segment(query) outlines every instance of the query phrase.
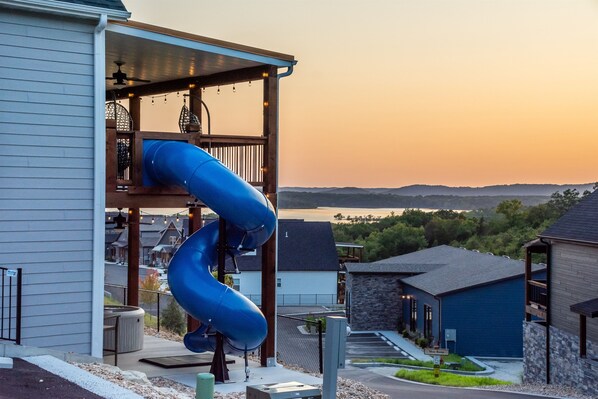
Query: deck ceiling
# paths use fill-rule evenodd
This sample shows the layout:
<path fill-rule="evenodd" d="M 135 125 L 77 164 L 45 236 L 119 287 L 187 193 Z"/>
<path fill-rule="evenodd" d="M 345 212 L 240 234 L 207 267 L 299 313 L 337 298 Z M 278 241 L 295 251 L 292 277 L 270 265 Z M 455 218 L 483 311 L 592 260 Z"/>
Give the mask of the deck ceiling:
<path fill-rule="evenodd" d="M 122 69 L 128 76 L 148 80 L 153 84 L 186 78 L 207 76 L 212 74 L 265 65 L 274 65 L 280 67 L 287 67 L 296 64 L 292 56 L 249 47 L 237 44 L 198 36 L 145 24 L 130 22 L 109 23 L 106 33 L 106 76 L 111 76 L 117 69 L 115 61 L 126 62 Z M 118 89 L 124 87 L 114 85 L 112 80 L 106 80 L 106 90 Z M 140 86 L 147 83 L 129 81 L 127 87 Z"/>

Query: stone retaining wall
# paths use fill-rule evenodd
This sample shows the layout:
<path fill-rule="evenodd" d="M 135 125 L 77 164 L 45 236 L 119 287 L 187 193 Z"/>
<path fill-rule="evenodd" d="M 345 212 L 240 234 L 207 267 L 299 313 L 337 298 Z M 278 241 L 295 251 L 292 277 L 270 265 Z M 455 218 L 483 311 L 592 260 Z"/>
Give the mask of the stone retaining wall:
<path fill-rule="evenodd" d="M 598 350 L 598 346 L 589 341 L 587 343 L 587 357 L 582 359 L 579 355 L 579 337 L 550 326 L 550 369 L 551 383 L 575 387 L 587 394 L 598 397 Z M 546 383 L 546 365 L 545 361 L 546 351 L 546 328 L 538 323 L 524 322 L 524 383 Z"/>
<path fill-rule="evenodd" d="M 404 276 L 400 274 L 363 274 L 351 273 L 347 282 L 349 291 L 351 292 L 350 303 L 350 326 L 355 331 L 389 330 L 396 331 L 399 319 L 402 314 L 402 306 L 400 296 L 402 292 L 400 280 Z"/>

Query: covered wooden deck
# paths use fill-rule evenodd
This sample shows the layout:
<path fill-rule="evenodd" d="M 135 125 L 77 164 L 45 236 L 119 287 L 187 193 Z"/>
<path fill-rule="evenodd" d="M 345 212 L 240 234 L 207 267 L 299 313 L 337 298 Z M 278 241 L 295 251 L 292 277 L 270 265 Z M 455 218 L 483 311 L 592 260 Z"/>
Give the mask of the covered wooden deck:
<path fill-rule="evenodd" d="M 106 120 L 106 208 L 128 208 L 128 305 L 137 305 L 139 300 L 139 225 L 141 208 L 189 208 L 189 235 L 200 228 L 202 202 L 180 189 L 143 186 L 142 146 L 145 139 L 185 141 L 204 149 L 222 162 L 241 177 L 262 191 L 276 208 L 277 204 L 278 128 L 279 78 L 290 75 L 296 62 L 293 56 L 203 37 L 145 24 L 130 21 L 110 23 L 106 30 L 106 100 L 116 108 L 119 101 L 126 105 L 130 120 L 129 128 L 123 128 L 113 119 Z M 210 121 L 202 121 L 206 105 L 202 99 L 203 88 L 239 84 L 243 82 L 261 82 L 263 87 L 262 106 L 263 129 L 250 136 L 223 135 L 198 126 Z M 154 132 L 151 126 L 142 126 L 142 98 L 176 92 L 187 97 L 189 112 L 198 117 L 178 132 Z M 261 350 L 261 364 L 265 365 L 275 357 L 276 285 L 276 247 L 275 234 L 263 247 L 262 270 L 262 310 L 268 323 L 268 336 Z M 114 77 L 115 63 L 128 75 L 120 79 Z M 197 327 L 197 321 L 189 321 L 190 330 Z M 287 69 L 279 74 L 279 68 Z"/>

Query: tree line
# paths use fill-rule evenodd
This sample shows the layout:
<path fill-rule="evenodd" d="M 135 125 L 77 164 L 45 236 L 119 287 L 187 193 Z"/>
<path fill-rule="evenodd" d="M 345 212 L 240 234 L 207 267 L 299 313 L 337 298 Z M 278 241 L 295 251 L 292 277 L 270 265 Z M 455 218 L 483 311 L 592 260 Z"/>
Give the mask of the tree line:
<path fill-rule="evenodd" d="M 525 243 L 532 240 L 587 195 L 590 191 L 579 192 L 575 189 L 568 189 L 562 192 L 553 193 L 548 202 L 527 207 L 520 199 L 506 199 L 498 203 L 495 207 L 466 212 L 459 212 L 451 210 L 440 210 L 433 212 L 427 212 L 417 209 L 406 209 L 402 215 L 392 215 L 382 218 L 351 218 L 349 223 L 332 223 L 336 242 L 353 242 L 364 246 L 364 262 L 371 262 L 439 245 L 450 245 L 500 255 L 504 255 L 517 259 L 523 258 L 525 253 L 522 247 Z M 339 221 L 347 218 L 338 213 L 334 218 Z M 598 182 L 593 189 L 598 188 Z"/>

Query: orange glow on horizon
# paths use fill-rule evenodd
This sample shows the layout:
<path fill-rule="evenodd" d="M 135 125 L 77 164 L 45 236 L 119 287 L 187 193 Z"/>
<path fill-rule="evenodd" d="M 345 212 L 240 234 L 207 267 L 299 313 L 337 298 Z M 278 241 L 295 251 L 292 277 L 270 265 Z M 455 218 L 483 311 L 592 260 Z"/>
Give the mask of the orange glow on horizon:
<path fill-rule="evenodd" d="M 215 38 L 294 55 L 298 61 L 293 74 L 280 82 L 280 186 L 321 186 L 396 187 L 414 184 L 440 184 L 452 186 L 477 186 L 519 183 L 588 183 L 598 180 L 598 71 L 598 2 L 561 0 L 481 2 L 477 0 L 382 0 L 370 5 L 354 0 L 283 2 L 272 0 L 214 2 L 175 0 L 164 7 L 138 0 L 123 0 L 133 19 Z M 262 131 L 263 85 L 258 81 L 249 83 L 221 87 L 220 95 L 211 87 L 202 96 L 211 109 L 213 133 L 252 134 Z M 150 114 L 152 130 L 178 130 L 176 123 L 181 104 L 168 98 L 168 104 L 157 104 Z M 202 13 L 202 24 L 197 25 L 195 15 Z M 179 10 L 188 11 L 182 18 Z"/>

